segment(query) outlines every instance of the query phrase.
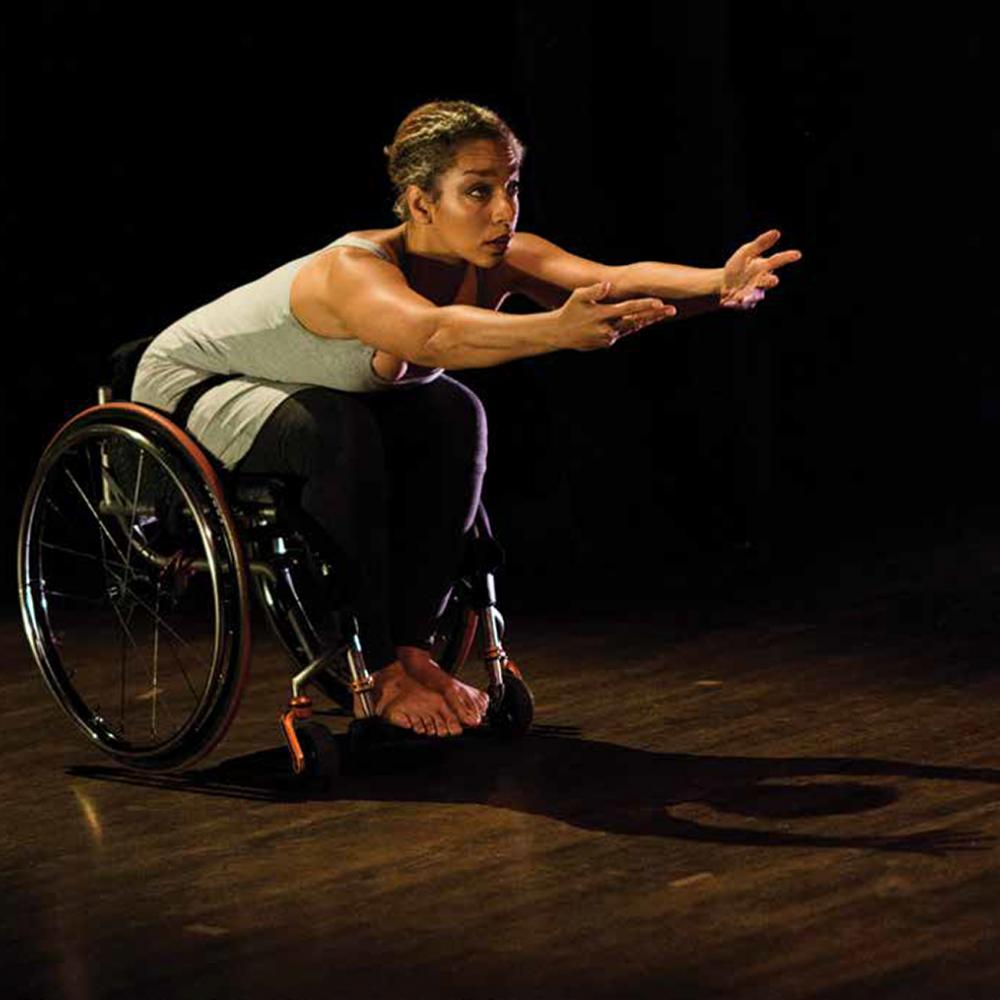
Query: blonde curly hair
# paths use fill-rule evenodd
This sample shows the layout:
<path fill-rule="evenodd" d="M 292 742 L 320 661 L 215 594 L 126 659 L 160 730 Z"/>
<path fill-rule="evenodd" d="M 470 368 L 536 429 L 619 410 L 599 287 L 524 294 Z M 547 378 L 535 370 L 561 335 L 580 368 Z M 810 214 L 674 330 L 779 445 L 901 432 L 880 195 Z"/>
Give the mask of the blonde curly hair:
<path fill-rule="evenodd" d="M 419 106 L 407 115 L 397 129 L 392 144 L 382 149 L 388 160 L 388 175 L 397 195 L 392 210 L 401 221 L 411 221 L 411 216 L 406 198 L 406 190 L 412 184 L 429 194 L 435 203 L 440 196 L 439 178 L 453 163 L 458 146 L 464 141 L 483 138 L 499 140 L 507 146 L 519 167 L 527 150 L 508 125 L 491 109 L 465 101 L 446 101 L 436 100 Z"/>

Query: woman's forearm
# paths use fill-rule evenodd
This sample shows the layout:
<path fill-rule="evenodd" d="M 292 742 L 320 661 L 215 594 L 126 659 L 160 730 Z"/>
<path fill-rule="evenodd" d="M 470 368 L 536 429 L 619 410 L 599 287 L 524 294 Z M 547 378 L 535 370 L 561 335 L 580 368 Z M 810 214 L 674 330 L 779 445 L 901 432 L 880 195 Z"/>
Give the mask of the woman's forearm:
<path fill-rule="evenodd" d="M 424 359 L 419 363 L 450 369 L 491 367 L 515 359 L 533 356 L 561 349 L 558 337 L 560 318 L 558 311 L 552 311 L 520 315 L 503 313 L 466 305 L 449 305 L 439 309 L 440 321 L 435 332 L 424 345 Z"/>
<path fill-rule="evenodd" d="M 615 284 L 615 298 L 628 298 L 638 295 L 654 295 L 676 306 L 677 312 L 672 323 L 720 308 L 720 297 L 723 268 L 699 268 L 675 264 L 656 262 L 639 262 L 623 266 L 619 270 L 621 276 Z"/>
<path fill-rule="evenodd" d="M 438 328 L 425 344 L 419 364 L 450 369 L 490 367 L 514 360 L 559 350 L 564 346 L 559 337 L 561 317 L 559 310 L 523 315 L 513 315 L 465 305 L 450 305 L 439 308 Z M 619 267 L 609 301 L 622 301 L 643 296 L 654 296 L 676 306 L 678 319 L 713 310 L 719 305 L 723 268 L 699 268 L 656 262 L 640 262 Z"/>
<path fill-rule="evenodd" d="M 700 268 L 683 265 L 657 262 L 638 262 L 618 267 L 619 278 L 615 283 L 614 291 L 616 298 L 627 298 L 649 295 L 659 297 L 664 301 L 679 305 L 679 300 L 701 298 L 715 295 L 718 300 L 722 285 L 723 268 Z"/>

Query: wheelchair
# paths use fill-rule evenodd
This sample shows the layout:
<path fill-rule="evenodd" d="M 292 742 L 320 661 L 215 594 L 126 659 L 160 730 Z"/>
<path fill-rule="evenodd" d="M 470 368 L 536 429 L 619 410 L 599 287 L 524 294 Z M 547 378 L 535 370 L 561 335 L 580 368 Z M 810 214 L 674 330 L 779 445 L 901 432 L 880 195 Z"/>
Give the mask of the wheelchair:
<path fill-rule="evenodd" d="M 290 697 L 278 719 L 295 774 L 305 777 L 335 774 L 352 757 L 384 742 L 430 741 L 384 722 L 374 713 L 373 687 L 355 617 L 342 607 L 351 594 L 351 574 L 296 506 L 297 483 L 291 478 L 239 475 L 227 470 L 183 429 L 183 420 L 152 407 L 126 401 L 146 339 L 123 345 L 109 360 L 110 375 L 98 389 L 98 402 L 67 420 L 44 450 L 23 504 L 18 543 L 18 582 L 23 624 L 35 661 L 50 692 L 90 742 L 127 768 L 167 772 L 192 766 L 217 746 L 235 717 L 250 669 L 250 589 L 293 665 Z M 509 737 L 521 736 L 532 726 L 534 696 L 502 645 L 504 621 L 496 605 L 494 574 L 504 558 L 481 507 L 466 540 L 466 553 L 430 635 L 432 657 L 454 676 L 468 661 L 478 631 L 490 702 L 483 729 Z M 318 720 L 308 688 L 316 689 L 352 718 L 345 742 Z"/>

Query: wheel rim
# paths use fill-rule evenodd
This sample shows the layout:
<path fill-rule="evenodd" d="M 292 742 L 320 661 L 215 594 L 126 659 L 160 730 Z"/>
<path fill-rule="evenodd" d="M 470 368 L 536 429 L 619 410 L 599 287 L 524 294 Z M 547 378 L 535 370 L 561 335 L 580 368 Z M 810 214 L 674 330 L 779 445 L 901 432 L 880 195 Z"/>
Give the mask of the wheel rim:
<path fill-rule="evenodd" d="M 19 548 L 19 572 L 25 628 L 42 675 L 64 710 L 98 746 L 130 765 L 166 768 L 192 761 L 212 747 L 227 724 L 241 684 L 241 612 L 246 600 L 230 529 L 204 481 L 181 450 L 149 427 L 109 424 L 90 411 L 63 429 L 44 454 L 25 504 Z"/>

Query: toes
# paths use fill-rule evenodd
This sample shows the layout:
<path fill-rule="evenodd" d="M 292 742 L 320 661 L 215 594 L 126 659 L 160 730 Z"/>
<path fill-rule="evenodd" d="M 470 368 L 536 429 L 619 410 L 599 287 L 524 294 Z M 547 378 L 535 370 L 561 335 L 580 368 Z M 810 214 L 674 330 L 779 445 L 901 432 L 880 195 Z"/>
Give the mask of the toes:
<path fill-rule="evenodd" d="M 459 735 L 462 731 L 462 723 L 467 721 L 464 717 L 464 713 L 460 704 L 453 704 L 447 699 L 443 699 L 442 709 L 438 714 L 439 731 L 440 735 Z"/>
<path fill-rule="evenodd" d="M 468 725 L 476 725 L 479 723 L 481 714 L 473 701 L 463 693 L 456 696 L 450 706 L 458 716 L 460 720 Z"/>
<path fill-rule="evenodd" d="M 414 729 L 414 723 L 409 716 L 402 712 L 396 711 L 397 712 L 388 713 L 387 718 L 389 722 L 402 728 L 409 729 Z"/>
<path fill-rule="evenodd" d="M 467 725 L 472 726 L 478 725 L 479 721 L 479 713 L 464 706 L 462 706 L 458 713 L 459 718 L 461 722 Z"/>

